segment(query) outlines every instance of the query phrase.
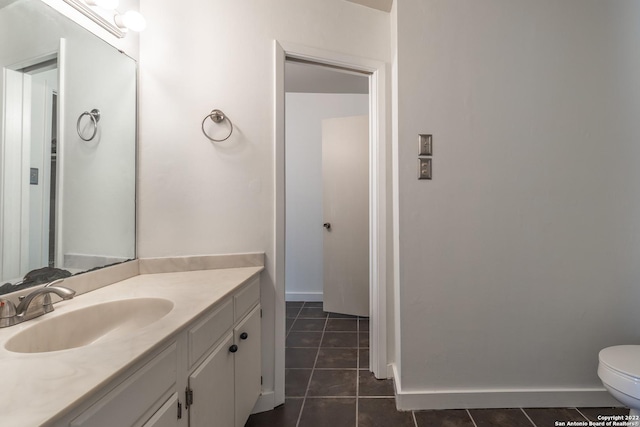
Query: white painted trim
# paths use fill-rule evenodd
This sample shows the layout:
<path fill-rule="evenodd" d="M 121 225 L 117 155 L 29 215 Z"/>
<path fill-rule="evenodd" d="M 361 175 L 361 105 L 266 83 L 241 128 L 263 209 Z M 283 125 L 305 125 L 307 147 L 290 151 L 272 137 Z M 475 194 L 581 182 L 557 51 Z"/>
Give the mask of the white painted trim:
<path fill-rule="evenodd" d="M 392 220 L 393 274 L 393 312 L 394 342 L 393 346 L 394 356 L 394 370 L 397 370 L 397 375 L 394 375 L 395 378 L 401 378 L 402 365 L 401 339 L 402 335 L 401 322 L 401 283 L 399 243 L 399 234 L 400 230 L 399 219 L 399 144 L 398 116 L 399 112 L 398 91 L 399 93 L 398 82 L 397 55 L 394 55 L 395 59 L 391 67 L 391 121 L 396 125 L 392 127 L 391 145 L 392 183 Z M 397 2 L 394 2 L 391 13 L 392 19 L 392 36 L 397 33 Z M 397 51 L 397 45 L 394 49 Z"/>
<path fill-rule="evenodd" d="M 63 220 L 65 183 L 64 178 L 66 138 L 66 128 L 65 124 L 66 114 L 65 108 L 66 96 L 67 65 L 68 61 L 66 45 L 66 39 L 61 38 L 58 53 L 58 86 L 57 109 L 57 153 L 56 176 L 56 184 L 55 243 L 56 247 L 54 261 L 54 266 L 59 267 L 64 261 L 63 257 L 64 251 L 64 222 Z"/>
<path fill-rule="evenodd" d="M 30 113 L 25 118 L 25 111 L 30 105 L 30 99 L 25 99 L 25 90 L 30 93 L 29 87 L 25 87 L 25 74 L 8 68 L 3 68 L 3 99 L 2 156 L 0 160 L 2 164 L 2 185 L 1 190 L 3 206 L 10 206 L 15 207 L 10 212 L 3 210 L 2 224 L 0 224 L 3 252 L 1 277 L 4 281 L 14 280 L 22 276 L 28 259 L 28 232 L 25 236 L 25 227 L 28 227 L 29 190 L 28 185 L 28 169 L 29 161 L 30 145 L 22 142 L 30 135 L 25 133 L 26 126 L 30 123 Z M 29 102 L 25 107 L 25 101 Z"/>
<path fill-rule="evenodd" d="M 370 362 L 371 370 L 377 378 L 387 378 L 387 348 L 386 265 L 387 261 L 386 218 L 387 201 L 386 196 L 386 182 L 387 178 L 386 163 L 386 64 L 383 62 L 276 40 L 274 44 L 275 77 L 274 86 L 274 134 L 275 142 L 274 147 L 275 205 L 275 227 L 276 287 L 277 298 L 283 298 L 276 301 L 276 383 L 284 376 L 284 341 L 279 338 L 284 336 L 284 262 L 285 221 L 284 132 L 284 64 L 286 56 L 370 73 L 370 136 L 371 140 L 370 161 L 370 328 Z M 283 379 L 281 383 L 282 391 L 276 386 L 276 404 L 280 396 L 284 397 L 284 384 Z"/>
<path fill-rule="evenodd" d="M 573 407 L 609 407 L 622 406 L 605 390 L 588 389 L 524 390 L 506 390 L 462 390 L 458 391 L 438 390 L 425 390 L 400 393 L 396 394 L 396 405 L 399 410 L 457 409 L 492 408 L 498 408 Z"/>
<path fill-rule="evenodd" d="M 279 406 L 275 404 L 275 395 L 274 391 L 263 391 L 259 397 L 251 413 L 254 414 L 271 410 L 277 406 Z"/>
<path fill-rule="evenodd" d="M 371 137 L 370 156 L 370 284 L 370 345 L 372 350 L 370 354 L 370 367 L 376 378 L 388 378 L 387 371 L 387 351 L 388 347 L 387 336 L 387 250 L 387 195 L 386 191 L 387 179 L 387 163 L 386 154 L 387 150 L 386 111 L 386 64 L 378 62 L 370 78 L 370 119 L 370 133 Z"/>
<path fill-rule="evenodd" d="M 6 122 L 5 111 L 6 105 L 5 96 L 6 98 L 5 90 L 7 77 L 6 74 L 6 68 L 2 67 L 0 70 L 0 127 L 0 189 L 4 189 L 5 184 L 4 174 L 5 168 L 2 160 L 6 158 L 5 149 L 5 136 Z M 5 199 L 4 190 L 0 191 L 0 235 L 4 236 L 4 209 L 1 207 L 5 206 Z M 4 239 L 0 239 L 0 280 L 4 275 Z"/>
<path fill-rule="evenodd" d="M 393 363 L 393 368 L 396 396 L 396 405 L 399 410 L 459 409 L 488 408 L 556 407 L 611 407 L 622 406 L 603 388 L 542 388 L 520 389 L 513 388 L 495 389 L 434 389 L 404 390 L 399 377 L 397 364 Z"/>
<path fill-rule="evenodd" d="M 387 378 L 389 379 L 393 379 L 394 377 L 394 368 L 395 364 L 393 363 L 389 363 L 387 366 Z"/>
<path fill-rule="evenodd" d="M 274 323 L 275 333 L 274 378 L 274 407 L 285 402 L 285 349 L 286 327 L 285 280 L 285 214 L 286 210 L 285 199 L 285 153 L 284 149 L 285 127 L 284 119 L 285 115 L 285 88 L 284 84 L 285 62 L 285 51 L 278 42 L 274 40 L 274 176 L 274 191 L 275 195 L 274 216 L 274 273 L 273 282 L 275 286 L 275 305 Z"/>
<path fill-rule="evenodd" d="M 314 302 L 323 302 L 323 292 L 286 292 L 286 301 L 297 302 L 303 301 Z"/>
<path fill-rule="evenodd" d="M 56 76 L 56 82 L 55 87 L 52 87 L 51 82 L 48 80 L 45 88 L 44 123 L 42 154 L 43 162 L 41 180 L 43 190 L 41 194 L 41 204 L 43 207 L 40 222 L 41 234 L 39 254 L 42 265 L 48 265 L 49 254 L 50 213 L 51 205 L 50 201 L 51 189 L 51 166 L 52 156 L 51 147 L 52 149 L 51 139 L 53 124 L 51 119 L 53 111 L 52 104 L 54 93 L 57 93 L 57 82 L 58 76 L 57 65 L 55 69 L 48 72 L 54 72 Z"/>
<path fill-rule="evenodd" d="M 31 204 L 30 201 L 30 176 L 32 119 L 32 76 L 26 73 L 20 72 L 22 75 L 22 125 L 21 146 L 22 148 L 20 182 L 21 180 L 21 218 L 20 222 L 21 226 L 20 235 L 20 273 L 30 271 L 29 264 L 29 237 L 30 215 Z"/>

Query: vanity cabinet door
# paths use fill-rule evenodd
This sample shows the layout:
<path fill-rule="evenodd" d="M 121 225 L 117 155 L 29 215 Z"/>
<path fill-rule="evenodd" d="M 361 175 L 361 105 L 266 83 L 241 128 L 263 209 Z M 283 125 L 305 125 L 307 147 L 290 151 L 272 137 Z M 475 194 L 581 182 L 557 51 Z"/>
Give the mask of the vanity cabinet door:
<path fill-rule="evenodd" d="M 242 321 L 234 330 L 234 343 L 238 346 L 235 355 L 235 427 L 243 427 L 245 424 L 261 392 L 261 328 L 260 307 L 258 304 Z"/>
<path fill-rule="evenodd" d="M 172 344 L 127 378 L 103 397 L 77 417 L 71 421 L 70 427 L 125 427 L 137 425 L 144 416 L 162 406 L 163 397 L 175 391 L 177 379 L 177 343 Z M 176 416 L 175 410 L 172 415 Z"/>
<path fill-rule="evenodd" d="M 188 409 L 189 413 L 190 427 L 234 427 L 234 353 L 230 350 L 233 344 L 233 336 L 230 332 L 223 341 L 197 368 L 189 378 L 189 387 L 192 392 L 193 400 Z"/>
<path fill-rule="evenodd" d="M 177 427 L 179 423 L 176 413 L 178 405 L 178 394 L 174 393 L 165 403 L 142 427 Z"/>

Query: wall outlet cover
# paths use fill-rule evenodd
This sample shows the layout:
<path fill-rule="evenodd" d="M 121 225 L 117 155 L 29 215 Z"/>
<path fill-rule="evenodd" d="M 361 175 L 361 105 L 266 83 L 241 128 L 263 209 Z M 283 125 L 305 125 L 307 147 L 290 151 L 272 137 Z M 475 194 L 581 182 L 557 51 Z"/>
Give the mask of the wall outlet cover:
<path fill-rule="evenodd" d="M 418 180 L 432 180 L 432 159 L 428 158 L 419 158 L 419 167 Z"/>
<path fill-rule="evenodd" d="M 432 156 L 432 144 L 433 138 L 431 134 L 419 134 L 419 156 Z"/>

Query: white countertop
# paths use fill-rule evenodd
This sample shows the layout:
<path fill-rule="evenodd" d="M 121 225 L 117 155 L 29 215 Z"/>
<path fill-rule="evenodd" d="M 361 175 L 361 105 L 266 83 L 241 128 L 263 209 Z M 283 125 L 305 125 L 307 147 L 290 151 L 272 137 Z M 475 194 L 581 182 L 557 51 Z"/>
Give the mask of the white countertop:
<path fill-rule="evenodd" d="M 15 427 L 36 427 L 62 416 L 81 403 L 88 394 L 100 388 L 182 329 L 193 320 L 261 271 L 263 267 L 233 268 L 139 275 L 56 304 L 55 311 L 15 326 L 0 329 L 0 371 L 2 375 L 2 391 L 0 399 L 0 425 Z M 44 353 L 25 354 L 7 351 L 4 347 L 7 340 L 15 334 L 37 323 L 79 308 L 109 301 L 141 297 L 153 297 L 169 299 L 174 303 L 173 309 L 166 315 L 155 322 L 132 333 L 129 337 L 104 341 L 73 349 Z M 64 335 L 73 331 L 59 331 Z"/>

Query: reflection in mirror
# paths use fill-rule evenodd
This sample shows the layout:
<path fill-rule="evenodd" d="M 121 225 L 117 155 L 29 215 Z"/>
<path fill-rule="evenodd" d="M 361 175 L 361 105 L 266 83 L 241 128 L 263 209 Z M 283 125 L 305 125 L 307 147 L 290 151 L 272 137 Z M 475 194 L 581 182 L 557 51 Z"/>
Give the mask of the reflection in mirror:
<path fill-rule="evenodd" d="M 3 76 L 0 94 L 0 294 L 135 258 L 136 66 L 135 61 L 51 8 L 40 0 L 0 0 L 0 68 Z"/>

